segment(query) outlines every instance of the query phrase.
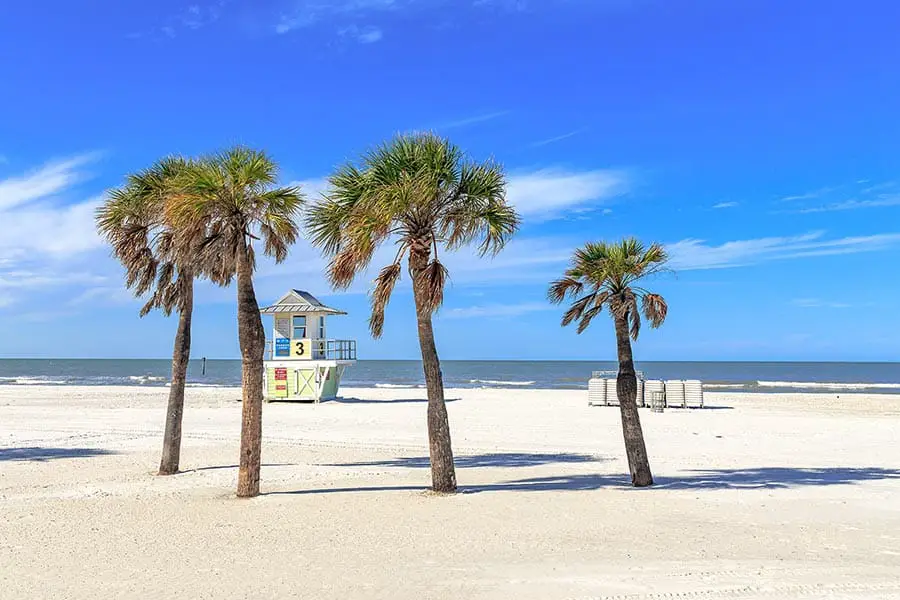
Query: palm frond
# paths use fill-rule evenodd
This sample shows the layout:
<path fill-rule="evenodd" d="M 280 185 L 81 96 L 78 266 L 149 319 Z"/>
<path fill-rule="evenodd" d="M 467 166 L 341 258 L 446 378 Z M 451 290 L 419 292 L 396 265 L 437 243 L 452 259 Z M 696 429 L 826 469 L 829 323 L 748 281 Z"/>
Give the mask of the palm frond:
<path fill-rule="evenodd" d="M 380 338 L 383 332 L 384 316 L 385 309 L 389 301 L 393 290 L 401 275 L 402 269 L 400 262 L 396 262 L 382 269 L 375 282 L 375 286 L 372 295 L 372 313 L 369 320 L 370 329 L 372 336 L 376 339 Z"/>
<path fill-rule="evenodd" d="M 666 318 L 668 309 L 667 304 L 663 297 L 657 294 L 652 294 L 648 293 L 643 295 L 642 300 L 642 306 L 645 317 L 650 321 L 651 327 L 656 328 L 660 327 L 664 322 Z"/>
<path fill-rule="evenodd" d="M 584 313 L 595 299 L 595 295 L 593 293 L 585 296 L 573 302 L 569 309 L 564 314 L 562 320 L 562 326 L 567 326 L 576 320 L 581 319 Z"/>
<path fill-rule="evenodd" d="M 569 276 L 563 278 L 555 281 L 551 285 L 548 291 L 548 298 L 553 304 L 558 304 L 564 301 L 566 297 L 580 295 L 584 288 L 584 283 L 576 278 Z"/>
<path fill-rule="evenodd" d="M 449 273 L 445 266 L 435 258 L 426 265 L 426 267 L 416 274 L 413 283 L 424 302 L 425 308 L 430 312 L 434 312 L 442 305 L 445 285 Z"/>

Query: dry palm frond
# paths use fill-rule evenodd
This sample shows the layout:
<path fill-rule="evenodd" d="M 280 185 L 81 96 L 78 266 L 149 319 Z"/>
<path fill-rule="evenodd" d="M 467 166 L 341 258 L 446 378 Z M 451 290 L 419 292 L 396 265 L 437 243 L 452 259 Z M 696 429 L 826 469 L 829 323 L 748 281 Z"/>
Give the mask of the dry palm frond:
<path fill-rule="evenodd" d="M 442 305 L 445 283 L 449 275 L 448 270 L 436 258 L 426 265 L 426 267 L 416 274 L 414 284 L 421 295 L 425 308 L 430 312 L 434 312 Z"/>
<path fill-rule="evenodd" d="M 372 313 L 369 320 L 370 330 L 374 338 L 380 338 L 383 332 L 384 316 L 385 309 L 389 301 L 393 290 L 397 282 L 400 278 L 402 270 L 401 264 L 398 262 L 383 268 L 376 279 L 371 301 L 372 305 Z"/>
<path fill-rule="evenodd" d="M 656 328 L 660 327 L 666 319 L 668 307 L 666 302 L 663 297 L 657 294 L 643 294 L 642 301 L 643 312 L 646 318 L 650 321 L 651 327 Z"/>
<path fill-rule="evenodd" d="M 564 314 L 562 320 L 562 325 L 566 326 L 577 320 L 581 319 L 584 313 L 594 300 L 594 294 L 589 294 L 574 302 Z"/>

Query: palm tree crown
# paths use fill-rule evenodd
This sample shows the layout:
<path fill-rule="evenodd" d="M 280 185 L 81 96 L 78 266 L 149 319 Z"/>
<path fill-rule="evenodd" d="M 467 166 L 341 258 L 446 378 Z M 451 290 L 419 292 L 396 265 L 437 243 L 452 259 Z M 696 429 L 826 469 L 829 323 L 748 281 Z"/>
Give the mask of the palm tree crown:
<path fill-rule="evenodd" d="M 255 253 L 251 240 L 262 240 L 264 253 L 281 263 L 287 256 L 289 248 L 297 239 L 300 232 L 294 218 L 303 204 L 303 197 L 297 187 L 274 187 L 278 179 L 278 165 L 263 152 L 237 145 L 227 151 L 193 162 L 179 179 L 179 198 L 169 205 L 169 217 L 177 224 L 198 226 L 203 228 L 201 248 L 209 263 L 210 277 L 219 284 L 228 284 L 235 274 L 240 252 L 246 251 L 251 269 L 255 268 Z"/>
<path fill-rule="evenodd" d="M 166 217 L 167 204 L 176 194 L 175 181 L 182 176 L 192 163 L 188 160 L 180 157 L 169 157 L 158 161 L 149 168 L 128 176 L 124 186 L 109 191 L 106 202 L 97 210 L 96 220 L 99 232 L 108 240 L 116 257 L 125 267 L 126 285 L 138 297 L 154 291 L 140 312 L 142 316 L 156 307 L 168 315 L 174 310 L 181 310 L 186 295 L 185 286 L 202 266 L 197 261 L 196 231 L 176 232 Z"/>
<path fill-rule="evenodd" d="M 634 284 L 640 280 L 664 270 L 667 256 L 663 246 L 655 243 L 647 247 L 635 238 L 628 238 L 616 243 L 599 242 L 586 244 L 576 251 L 569 269 L 564 273 L 564 277 L 552 283 L 547 297 L 554 303 L 562 303 L 567 297 L 574 301 L 561 320 L 563 327 L 579 320 L 577 332 L 582 333 L 606 305 L 614 317 L 624 318 L 629 326 L 631 338 L 637 340 L 641 325 L 641 312 L 655 329 L 664 322 L 667 312 L 667 304 L 661 296 Z"/>
<path fill-rule="evenodd" d="M 466 158 L 457 146 L 432 133 L 401 135 L 364 155 L 360 165 L 346 164 L 330 178 L 330 192 L 310 212 L 307 222 L 312 242 L 332 258 L 328 271 L 332 284 L 338 288 L 345 288 L 369 265 L 377 248 L 385 241 L 394 240 L 398 246 L 393 262 L 379 272 L 372 296 L 371 333 L 379 338 L 383 328 L 385 307 L 401 274 L 403 257 L 408 254 L 411 275 L 428 311 L 433 312 L 442 304 L 444 286 L 448 273 L 438 256 L 438 246 L 453 250 L 477 241 L 480 255 L 497 254 L 519 227 L 519 217 L 505 199 L 505 177 L 501 167 L 492 161 L 477 163 Z"/>

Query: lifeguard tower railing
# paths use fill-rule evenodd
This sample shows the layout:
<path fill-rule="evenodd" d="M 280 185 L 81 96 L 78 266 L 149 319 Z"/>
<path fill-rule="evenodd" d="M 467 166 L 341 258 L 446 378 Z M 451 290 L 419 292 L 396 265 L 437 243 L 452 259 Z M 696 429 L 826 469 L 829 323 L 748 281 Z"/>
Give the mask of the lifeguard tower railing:
<path fill-rule="evenodd" d="M 356 340 L 311 340 L 312 346 L 312 353 L 310 359 L 315 360 L 357 360 L 357 344 Z M 275 360 L 289 357 L 284 357 L 274 356 L 273 341 L 270 339 L 266 341 L 265 360 Z"/>
<path fill-rule="evenodd" d="M 593 371 L 591 379 L 616 379 L 618 375 L 618 372 L 614 370 L 605 370 L 601 371 Z M 645 380 L 643 371 L 636 370 L 636 378 L 639 380 Z"/>

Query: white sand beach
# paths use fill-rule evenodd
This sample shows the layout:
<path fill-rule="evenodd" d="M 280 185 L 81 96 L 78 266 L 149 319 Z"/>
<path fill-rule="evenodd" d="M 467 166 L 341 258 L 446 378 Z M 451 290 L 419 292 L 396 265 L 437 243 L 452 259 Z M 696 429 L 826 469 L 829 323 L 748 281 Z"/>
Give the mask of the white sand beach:
<path fill-rule="evenodd" d="M 233 498 L 240 423 L 240 389 L 195 387 L 188 390 L 181 475 L 157 478 L 166 388 L 0 386 L 0 595 L 4 600 L 58 598 L 388 598 L 392 599 L 715 598 L 900 598 L 900 396 L 848 394 L 707 394 L 708 409 L 641 413 L 657 486 L 642 491 L 629 488 L 617 407 L 587 407 L 587 392 L 524 390 L 448 390 L 449 408 L 461 494 L 437 498 L 423 491 L 428 483 L 424 389 L 347 389 L 346 399 L 317 405 L 269 404 L 264 408 L 263 495 L 250 501 Z"/>

